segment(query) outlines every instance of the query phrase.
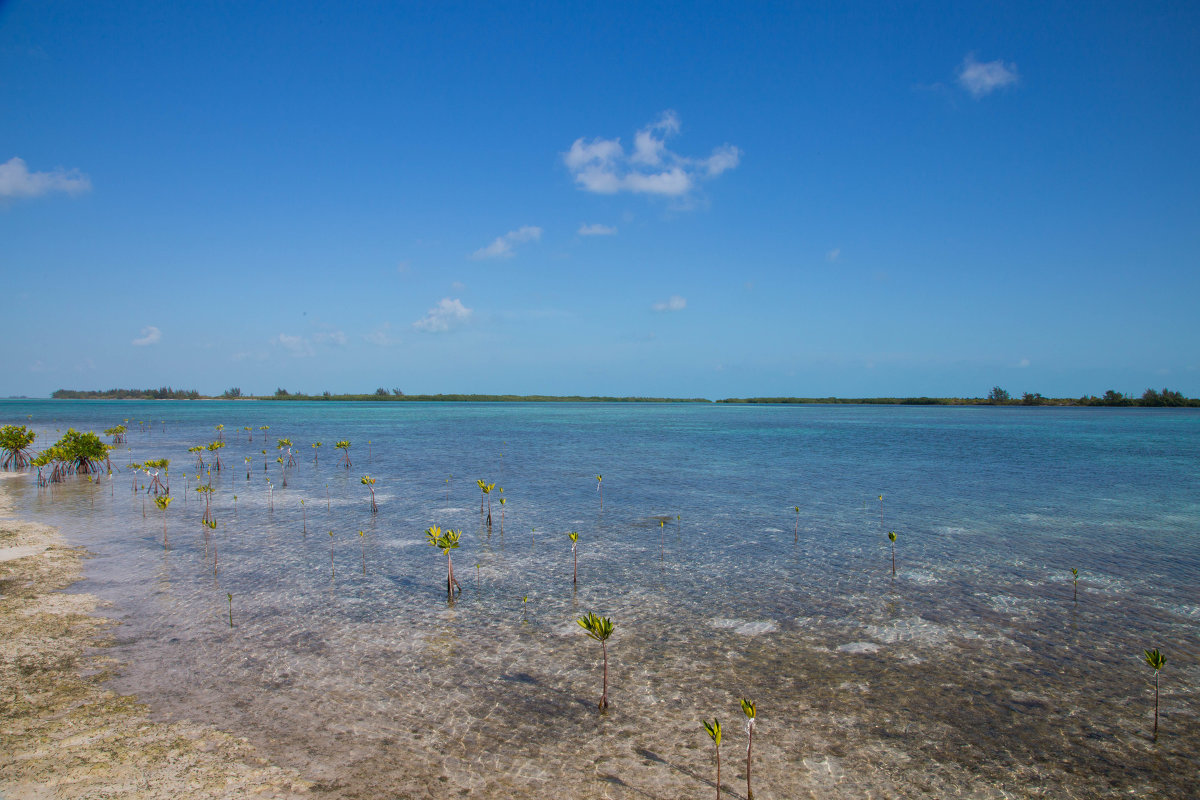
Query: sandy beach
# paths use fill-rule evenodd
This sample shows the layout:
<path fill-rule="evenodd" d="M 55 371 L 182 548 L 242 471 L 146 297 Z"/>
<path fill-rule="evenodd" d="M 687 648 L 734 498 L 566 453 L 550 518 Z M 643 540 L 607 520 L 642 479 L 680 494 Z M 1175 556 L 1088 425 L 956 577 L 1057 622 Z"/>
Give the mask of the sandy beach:
<path fill-rule="evenodd" d="M 0 479 L 0 754 L 0 796 L 6 800 L 34 800 L 42 798 L 279 798 L 308 797 L 311 786 L 293 771 L 271 765 L 246 742 L 203 724 L 161 724 L 150 720 L 147 707 L 133 697 L 117 695 L 102 685 L 118 665 L 106 656 L 105 647 L 113 625 L 95 614 L 96 597 L 64 591 L 81 578 L 85 551 L 67 546 L 57 529 L 15 519 L 4 493 L 3 482 L 28 476 L 4 474 Z"/>

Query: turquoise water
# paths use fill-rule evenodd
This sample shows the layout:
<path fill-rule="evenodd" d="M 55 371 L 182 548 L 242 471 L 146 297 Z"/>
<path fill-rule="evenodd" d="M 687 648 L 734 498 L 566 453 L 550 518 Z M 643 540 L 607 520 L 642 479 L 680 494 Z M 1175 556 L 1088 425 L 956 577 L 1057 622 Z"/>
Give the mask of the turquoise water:
<path fill-rule="evenodd" d="M 113 688 L 141 696 L 161 717 L 199 719 L 248 737 L 274 759 L 298 767 L 330 796 L 676 797 L 712 791 L 712 752 L 699 720 L 718 716 L 727 727 L 723 776 L 728 789 L 745 792 L 740 695 L 758 702 L 754 773 L 756 797 L 1115 796 L 1137 791 L 1178 798 L 1195 796 L 1200 727 L 1200 414 L 1193 410 L 808 406 L 28 401 L 2 401 L 0 423 L 30 423 L 46 445 L 69 426 L 97 431 L 129 419 L 129 442 L 113 451 L 114 478 L 38 489 L 33 480 L 4 482 L 23 515 L 55 524 L 94 554 L 79 590 L 99 594 L 120 624 L 112 653 L 126 664 Z M 164 515 L 133 490 L 128 461 L 169 456 L 174 503 Z M 216 532 L 203 528 L 192 445 L 210 442 L 224 423 L 223 471 L 212 473 Z M 598 716 L 600 650 L 572 621 L 588 609 L 612 617 L 609 714 Z M 425 544 L 424 529 L 435 524 L 464 531 L 453 560 L 463 595 L 447 604 L 444 556 Z M 1154 677 L 1140 653 L 1153 646 L 1166 652 L 1159 742 L 1150 742 Z M 491 532 L 482 521 L 477 477 L 504 487 L 504 514 L 493 492 Z M 284 471 L 275 461 L 277 437 L 291 437 L 300 463 Z M 579 586 L 572 587 L 571 529 L 579 533 Z M 371 513 L 363 474 L 375 476 L 379 513 Z M 350 470 L 338 465 L 337 439 L 352 441 Z M 892 578 L 888 531 L 896 531 L 896 576 Z M 1069 568 L 1081 572 L 1075 602 Z"/>

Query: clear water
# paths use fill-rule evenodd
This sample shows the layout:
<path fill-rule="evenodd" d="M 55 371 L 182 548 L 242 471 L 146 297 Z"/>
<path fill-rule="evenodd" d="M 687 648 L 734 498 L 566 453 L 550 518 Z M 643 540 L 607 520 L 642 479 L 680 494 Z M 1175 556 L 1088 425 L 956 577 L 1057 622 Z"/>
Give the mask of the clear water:
<path fill-rule="evenodd" d="M 113 688 L 142 697 L 161 718 L 203 720 L 250 739 L 272 759 L 298 768 L 330 796 L 676 797 L 713 791 L 712 747 L 699 721 L 716 715 L 726 727 L 722 775 L 727 790 L 745 794 L 741 695 L 759 703 L 753 772 L 755 797 L 1113 797 L 1137 791 L 1160 797 L 1196 797 L 1200 774 L 1200 415 L 1193 410 L 665 405 L 2 401 L 0 421 L 31 424 L 45 445 L 69 426 L 97 431 L 129 419 L 129 443 L 114 451 L 114 477 L 38 490 L 33 480 L 4 482 L 25 515 L 54 524 L 93 553 L 81 590 L 100 595 L 120 624 L 113 654 L 126 664 Z M 223 471 L 212 473 L 217 530 L 206 534 L 189 446 L 210 442 L 224 423 Z M 127 461 L 169 456 L 174 502 L 165 516 L 133 490 Z M 573 622 L 590 609 L 617 624 L 609 647 L 610 713 L 598 715 L 602 652 Z M 446 557 L 426 544 L 423 530 L 434 524 L 464 531 L 453 561 L 463 595 L 446 603 Z M 1153 674 L 1140 655 L 1153 646 L 1166 652 L 1159 740 L 1152 743 Z M 504 487 L 504 515 L 493 492 L 491 533 L 482 522 L 477 477 Z M 283 486 L 275 440 L 291 437 L 299 458 Z M 571 529 L 579 532 L 579 586 L 572 587 Z M 375 476 L 379 514 L 371 514 L 363 474 Z M 350 470 L 338 465 L 337 439 L 352 440 Z M 897 532 L 895 579 L 886 532 Z M 1076 603 L 1069 568 L 1081 572 Z M 312 441 L 325 442 L 314 465 Z"/>

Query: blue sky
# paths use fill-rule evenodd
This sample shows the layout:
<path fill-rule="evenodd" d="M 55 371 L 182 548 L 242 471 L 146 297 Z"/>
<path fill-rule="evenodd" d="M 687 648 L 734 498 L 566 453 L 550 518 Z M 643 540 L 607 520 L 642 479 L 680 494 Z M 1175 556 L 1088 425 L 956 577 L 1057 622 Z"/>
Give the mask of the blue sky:
<path fill-rule="evenodd" d="M 0 394 L 46 395 L 55 389 L 170 385 L 206 391 L 374 391 L 706 396 L 984 395 L 994 385 L 1060 397 L 1167 386 L 1199 397 L 1200 61 L 1195 45 L 1200 6 L 1186 3 L 696 4 L 91 3 L 0 1 L 0 264 L 8 321 L 0 345 Z"/>

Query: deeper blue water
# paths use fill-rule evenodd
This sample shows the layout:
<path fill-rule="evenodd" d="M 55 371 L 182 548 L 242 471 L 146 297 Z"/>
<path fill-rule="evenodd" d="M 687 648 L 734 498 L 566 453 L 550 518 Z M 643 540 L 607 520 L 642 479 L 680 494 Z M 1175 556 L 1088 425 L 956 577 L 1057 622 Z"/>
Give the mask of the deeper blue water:
<path fill-rule="evenodd" d="M 675 797 L 711 791 L 711 747 L 698 720 L 718 716 L 727 727 L 729 772 L 737 775 L 739 696 L 756 698 L 761 716 L 755 738 L 755 797 L 844 796 L 1099 797 L 1146 790 L 1162 797 L 1195 797 L 1200 728 L 1200 414 L 1194 410 L 947 407 L 227 402 L 0 401 L 0 423 L 28 424 L 39 432 L 35 450 L 70 428 L 98 431 L 128 419 L 128 443 L 115 447 L 112 477 L 39 489 L 32 479 L 4 482 L 21 515 L 58 525 L 93 554 L 79 590 L 98 594 L 119 624 L 112 653 L 126 664 L 113 688 L 140 696 L 162 717 L 203 720 L 248 737 L 274 758 L 319 781 L 326 796 L 516 796 Z M 572 621 L 588 609 L 612 618 L 609 714 L 597 715 L 601 651 Z M 173 502 L 165 516 L 137 491 L 128 462 L 168 456 Z M 452 559 L 463 594 L 447 604 L 445 556 L 424 542 L 431 524 L 464 532 Z M 1143 648 L 1167 653 L 1159 742 L 1149 741 L 1153 672 L 1140 661 Z M 222 471 L 200 466 L 186 448 L 215 440 L 223 423 Z M 211 478 L 216 531 L 200 526 L 203 502 L 193 487 Z M 476 478 L 496 483 L 488 531 Z M 277 464 L 280 437 L 293 440 L 297 466 Z M 571 530 L 579 532 L 578 586 L 572 586 Z M 350 440 L 351 468 L 341 467 L 334 441 Z M 361 478 L 374 476 L 378 513 Z M 897 533 L 894 578 L 888 531 Z M 1080 571 L 1077 601 L 1069 571 Z"/>

